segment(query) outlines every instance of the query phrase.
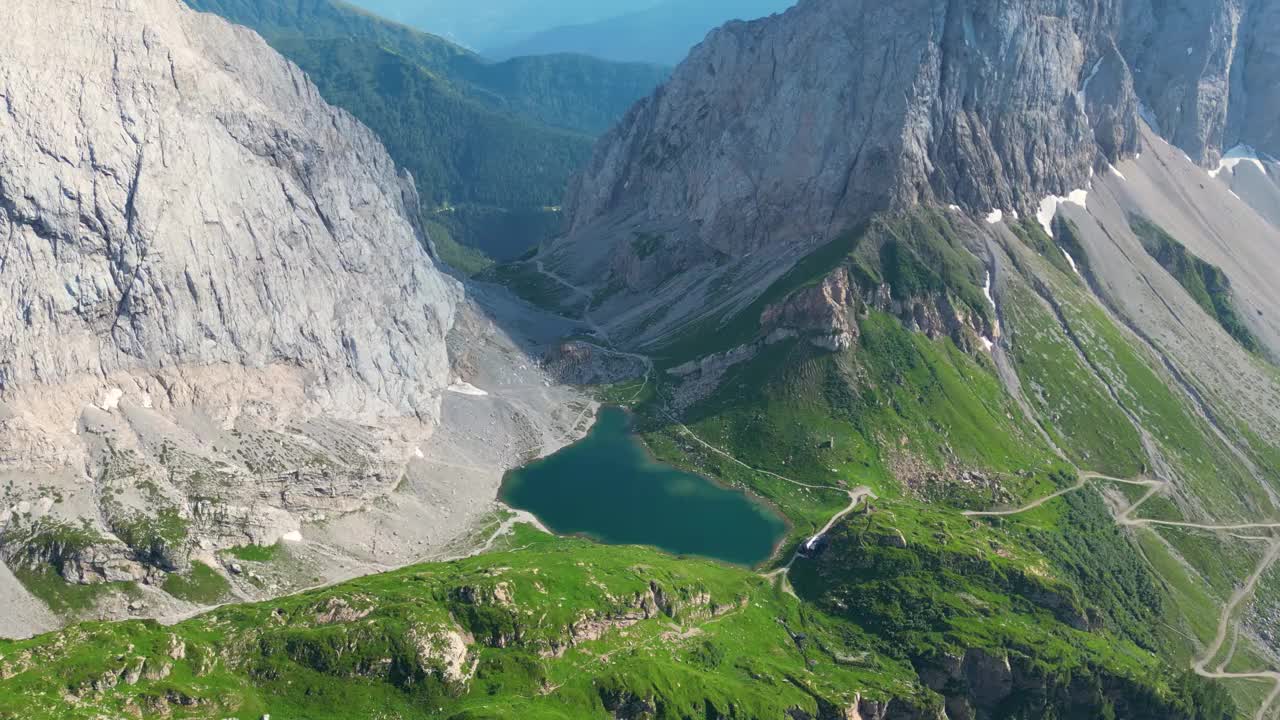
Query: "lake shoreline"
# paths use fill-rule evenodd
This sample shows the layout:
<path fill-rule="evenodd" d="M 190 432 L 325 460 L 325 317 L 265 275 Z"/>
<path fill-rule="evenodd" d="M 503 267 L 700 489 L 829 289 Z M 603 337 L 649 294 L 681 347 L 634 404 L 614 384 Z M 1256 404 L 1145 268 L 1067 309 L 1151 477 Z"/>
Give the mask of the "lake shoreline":
<path fill-rule="evenodd" d="M 499 502 L 531 514 L 557 535 L 579 537 L 604 544 L 651 546 L 672 554 L 706 558 L 749 569 L 766 567 L 780 555 L 796 525 L 766 499 L 750 491 L 660 460 L 635 428 L 634 414 L 624 407 L 602 407 L 587 435 L 578 442 L 505 474 L 498 493 Z M 599 478 L 607 476 L 614 482 L 601 483 Z"/>

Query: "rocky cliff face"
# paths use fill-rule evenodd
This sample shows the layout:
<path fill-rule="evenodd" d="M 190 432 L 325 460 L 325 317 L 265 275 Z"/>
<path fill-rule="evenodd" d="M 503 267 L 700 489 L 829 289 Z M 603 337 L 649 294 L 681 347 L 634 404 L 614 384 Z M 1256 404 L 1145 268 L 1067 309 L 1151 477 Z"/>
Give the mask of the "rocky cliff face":
<path fill-rule="evenodd" d="M 85 7 L 71 3 L 6 3 L 3 20 L 12 33 L 3 47 L 6 121 L 0 129 L 4 274 L 18 280 L 5 286 L 0 390 L 10 397 L 35 384 L 62 385 L 126 374 L 226 366 L 328 373 L 308 384 L 317 406 L 434 416 L 435 393 L 448 379 L 443 337 L 453 322 L 451 289 L 421 250 L 404 205 L 412 186 L 400 177 L 376 138 L 348 116 L 327 106 L 304 76 L 249 32 L 162 0 L 132 0 Z M 190 389 L 179 379 L 152 396 L 161 403 Z M 57 61 L 49 62 L 50 45 L 56 43 Z"/>
<path fill-rule="evenodd" d="M 134 579 L 184 566 L 191 552 L 295 536 L 302 521 L 347 512 L 395 487 L 414 448 L 436 425 L 450 370 L 445 343 L 461 293 L 424 252 L 407 207 L 416 203 L 411 179 L 400 175 L 375 136 L 351 117 L 326 105 L 307 78 L 249 31 L 185 9 L 177 0 L 17 0 L 0 6 L 0 109 L 0 428 L 0 525 L 6 558 L 51 559 L 74 581 Z"/>
<path fill-rule="evenodd" d="M 859 287 L 846 267 L 838 267 L 815 286 L 798 290 L 782 301 L 767 307 L 759 319 L 763 335 L 776 337 L 780 334 L 805 338 L 811 345 L 836 352 L 848 349 L 856 344 L 860 334 L 858 317 L 869 308 L 898 317 L 907 327 L 932 339 L 951 337 L 959 347 L 976 348 L 984 337 L 989 341 L 999 337 L 999 330 L 992 322 L 956 305 L 945 293 L 928 294 L 896 300 L 889 285 L 884 283 L 866 288 Z"/>
<path fill-rule="evenodd" d="M 740 262 L 734 285 L 759 289 L 778 276 L 771 270 L 838 236 L 875 212 L 923 204 L 955 204 L 980 217 L 999 209 L 1006 216 L 1035 214 L 1044 198 L 1087 187 L 1094 172 L 1137 150 L 1142 114 L 1196 160 L 1211 167 L 1225 149 L 1244 142 L 1265 149 L 1273 146 L 1277 91 L 1274 53 L 1248 38 L 1273 36 L 1280 23 L 1273 1 L 1155 2 L 1151 0 L 1005 0 L 913 0 L 893 3 L 807 0 L 781 16 L 725 26 L 710 35 L 656 94 L 641 103 L 598 147 L 592 163 L 569 194 L 569 233 L 546 257 L 565 273 L 587 281 L 613 277 L 640 293 L 677 285 L 684 295 L 692 286 L 671 281 L 682 273 Z M 634 303 L 619 301 L 612 313 L 624 327 Z M 716 303 L 716 293 L 694 287 L 704 301 Z M 662 238 L 662 243 L 634 242 L 637 235 Z M 741 298 L 720 292 L 720 301 L 733 305 Z"/>

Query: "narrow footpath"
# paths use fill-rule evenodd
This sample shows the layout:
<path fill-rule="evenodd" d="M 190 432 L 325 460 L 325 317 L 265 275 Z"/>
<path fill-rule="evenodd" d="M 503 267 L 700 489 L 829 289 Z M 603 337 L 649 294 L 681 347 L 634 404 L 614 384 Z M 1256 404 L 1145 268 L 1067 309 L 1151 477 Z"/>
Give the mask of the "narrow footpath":
<path fill-rule="evenodd" d="M 1265 681 L 1273 683 L 1273 688 L 1254 716 L 1254 720 L 1265 720 L 1280 696 L 1280 671 L 1230 672 L 1225 671 L 1234 654 L 1234 642 L 1231 651 L 1213 670 L 1209 667 L 1221 652 L 1229 634 L 1239 633 L 1239 621 L 1233 622 L 1236 612 L 1253 594 L 1262 577 L 1280 558 L 1280 538 L 1246 535 L 1232 535 L 1241 539 L 1268 541 L 1269 548 L 1245 583 L 1238 588 L 1223 608 L 1219 618 L 1216 635 L 1212 643 L 1193 661 L 1191 669 L 1199 676 L 1210 679 L 1227 680 Z M 1213 532 L 1234 532 L 1244 530 L 1265 530 L 1280 529 L 1280 522 L 1267 522 L 1228 524 L 1212 524 L 1135 518 L 1134 514 L 1144 503 L 1170 485 L 1167 481 L 1152 479 L 1119 479 L 1096 473 L 1084 472 L 1075 484 L 1015 509 L 999 511 L 970 511 L 962 514 L 971 517 L 1008 517 L 1034 510 L 1057 498 L 1082 489 L 1091 482 L 1100 482 L 1141 486 L 1149 488 L 1143 496 L 1116 515 L 1116 522 L 1125 527 L 1172 527 Z"/>
<path fill-rule="evenodd" d="M 766 574 L 771 578 L 786 574 L 805 548 L 815 544 L 846 516 L 853 512 L 865 498 L 877 498 L 870 488 L 864 486 L 850 489 L 826 485 L 816 485 L 801 482 L 776 473 L 749 465 L 728 452 L 705 441 L 675 417 L 664 405 L 659 411 L 684 434 L 702 447 L 752 472 L 768 476 L 795 486 L 811 490 L 839 492 L 847 493 L 850 503 L 834 515 L 820 531 L 806 539 L 784 566 Z M 619 356 L 633 359 L 642 363 L 646 370 L 640 389 L 633 396 L 630 402 L 635 402 L 641 396 L 656 372 L 654 363 L 650 357 L 617 349 L 614 345 L 608 332 L 591 317 L 593 298 L 590 293 L 547 268 L 540 259 L 533 262 L 537 271 L 577 295 L 588 299 L 582 314 L 582 321 L 603 343 L 601 349 Z"/>
<path fill-rule="evenodd" d="M 1271 546 L 1243 586 L 1239 587 L 1220 614 L 1216 639 L 1193 663 L 1191 669 L 1201 677 L 1220 680 L 1248 680 L 1273 682 L 1274 687 L 1255 714 L 1254 720 L 1264 720 L 1280 696 L 1280 672 L 1270 671 L 1232 673 L 1224 671 L 1231 659 L 1230 654 L 1214 669 L 1208 668 L 1220 652 L 1233 628 L 1239 633 L 1238 623 L 1232 623 L 1235 612 L 1253 593 L 1262 577 L 1280 558 L 1280 540 L 1256 536 L 1235 536 L 1250 540 L 1270 540 Z M 1081 472 L 1076 483 L 1015 509 L 996 511 L 969 511 L 962 513 L 969 517 L 1009 517 L 1029 512 L 1065 495 L 1082 490 L 1092 481 L 1146 487 L 1148 492 L 1116 515 L 1116 522 L 1125 527 L 1163 526 L 1215 532 L 1236 532 L 1246 530 L 1280 530 L 1280 522 L 1263 522 L 1221 525 L 1135 518 L 1134 514 L 1143 504 L 1166 488 L 1170 483 L 1157 479 L 1120 479 L 1092 472 Z M 662 407 L 661 412 L 687 436 L 706 449 L 748 470 L 807 489 L 847 492 L 850 504 L 834 515 L 820 531 L 803 542 L 785 565 L 764 575 L 767 579 L 781 578 L 783 590 L 793 595 L 789 582 L 789 571 L 804 549 L 817 542 L 866 498 L 877 498 L 870 488 L 860 487 L 850 490 L 829 486 L 807 484 L 745 463 L 728 452 L 705 441 Z M 608 333 L 591 318 L 592 295 L 544 267 L 542 260 L 535 260 L 537 271 L 588 300 L 583 315 L 583 321 L 604 344 L 604 349 L 620 356 L 634 358 L 644 363 L 646 368 L 644 382 L 632 401 L 640 397 L 654 373 L 654 363 L 647 356 L 616 350 Z"/>

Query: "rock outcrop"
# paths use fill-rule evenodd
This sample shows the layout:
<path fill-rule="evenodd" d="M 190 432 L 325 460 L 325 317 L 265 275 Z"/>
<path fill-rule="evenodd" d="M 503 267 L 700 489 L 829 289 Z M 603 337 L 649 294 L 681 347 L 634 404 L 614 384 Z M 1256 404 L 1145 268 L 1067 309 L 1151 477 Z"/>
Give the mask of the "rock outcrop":
<path fill-rule="evenodd" d="M 814 346 L 836 352 L 854 347 L 859 339 L 858 317 L 869 309 L 887 313 L 899 318 L 907 327 L 931 338 L 952 337 L 960 347 L 976 347 L 975 338 L 991 338 L 999 334 L 992 322 L 956 306 L 944 292 L 896 299 L 887 283 L 862 288 L 852 279 L 848 269 L 842 266 L 832 271 L 819 284 L 795 291 L 782 301 L 767 307 L 760 317 L 761 333 L 768 337 L 802 337 Z"/>
<path fill-rule="evenodd" d="M 301 522 L 348 513 L 389 492 L 404 476 L 404 463 L 437 424 L 451 369 L 445 343 L 463 294 L 432 262 L 412 221 L 417 201 L 412 179 L 398 171 L 376 137 L 351 117 L 327 105 L 307 78 L 251 32 L 169 0 L 15 0 L 0 7 L 0 209 L 0 505 L 4 558 L 21 563 L 51 563 L 74 582 L 132 579 L 184 568 L 191 552 L 297 537 Z M 44 527 L 80 527 L 76 547 L 23 546 Z"/>

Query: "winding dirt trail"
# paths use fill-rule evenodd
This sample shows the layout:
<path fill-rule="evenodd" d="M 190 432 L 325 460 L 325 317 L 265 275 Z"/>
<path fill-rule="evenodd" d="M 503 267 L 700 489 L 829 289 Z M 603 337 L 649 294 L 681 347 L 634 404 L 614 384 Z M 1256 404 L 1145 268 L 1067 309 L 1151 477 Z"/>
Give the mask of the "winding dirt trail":
<path fill-rule="evenodd" d="M 787 575 L 796 561 L 803 556 L 804 551 L 826 535 L 841 520 L 856 510 L 857 506 L 865 499 L 877 499 L 874 493 L 869 487 L 861 486 L 849 491 L 850 502 L 847 507 L 835 514 L 821 530 L 810 537 L 796 549 L 785 565 L 770 572 L 764 573 L 763 577 L 771 579 Z M 793 595 L 795 594 L 784 576 L 784 590 Z"/>
<path fill-rule="evenodd" d="M 831 518 L 823 528 L 802 543 L 785 565 L 763 575 L 771 579 L 783 575 L 784 589 L 793 594 L 786 583 L 786 576 L 797 559 L 802 556 L 804 549 L 810 547 L 824 536 L 842 519 L 852 513 L 865 498 L 876 499 L 876 495 L 869 487 L 861 486 L 848 490 L 833 486 L 815 485 L 801 482 L 770 471 L 754 467 L 740 460 L 728 452 L 705 441 L 663 408 L 662 413 L 686 435 L 705 448 L 750 471 L 768 476 L 802 488 L 825 491 L 841 491 L 846 492 L 850 500 L 849 504 Z"/>
<path fill-rule="evenodd" d="M 1214 670 L 1208 667 L 1220 653 L 1231 630 L 1239 631 L 1239 626 L 1232 621 L 1237 610 L 1254 592 L 1263 575 L 1280 559 L 1280 538 L 1233 535 L 1239 539 L 1270 542 L 1270 547 L 1246 582 L 1238 588 L 1221 612 L 1214 641 L 1192 664 L 1192 671 L 1206 679 L 1268 681 L 1275 685 L 1254 715 L 1254 720 L 1265 720 L 1280 695 L 1280 671 L 1267 671 L 1236 673 L 1224 671 L 1234 654 L 1234 643 L 1231 651 Z M 998 511 L 965 511 L 964 515 L 970 517 L 1009 517 L 1029 512 L 1065 495 L 1082 490 L 1092 481 L 1145 487 L 1149 489 L 1139 499 L 1116 513 L 1115 521 L 1123 527 L 1172 527 L 1206 531 L 1234 533 L 1246 530 L 1280 530 L 1280 522 L 1262 522 L 1218 525 L 1201 523 L 1135 518 L 1134 514 L 1146 502 L 1169 486 L 1168 481 L 1147 478 L 1131 479 L 1116 478 L 1093 472 L 1081 472 L 1076 483 L 1017 508 Z M 588 300 L 583 312 L 583 321 L 604 343 L 604 349 L 624 357 L 630 357 L 645 363 L 646 371 L 641 388 L 632 398 L 632 403 L 643 393 L 655 369 L 650 357 L 616 349 L 608 333 L 591 316 L 592 295 L 555 273 L 546 269 L 541 260 L 535 260 L 537 271 Z M 781 577 L 783 591 L 794 594 L 789 582 L 789 571 L 805 548 L 823 537 L 866 498 L 877 498 L 870 488 L 863 486 L 847 491 L 850 504 L 834 515 L 820 531 L 802 543 L 784 566 L 763 575 L 770 579 Z M 839 491 L 843 488 L 804 483 L 748 464 L 726 451 L 707 442 L 678 420 L 663 406 L 660 411 L 687 436 L 708 450 L 752 472 L 762 474 L 802 488 L 826 491 Z"/>
<path fill-rule="evenodd" d="M 1092 480 L 1146 487 L 1151 488 L 1142 498 L 1124 510 L 1118 520 L 1122 525 L 1131 526 L 1159 523 L 1161 521 L 1134 520 L 1130 517 L 1136 509 L 1169 484 L 1162 480 L 1144 479 L 1119 479 L 1095 473 L 1081 473 L 1075 484 L 1038 499 L 1018 508 L 996 511 L 966 511 L 961 514 L 970 517 L 1005 517 L 1018 515 L 1031 511 L 1065 495 L 1081 490 Z M 1207 526 L 1198 526 L 1188 523 L 1189 527 L 1201 527 L 1201 529 L 1214 529 Z"/>
<path fill-rule="evenodd" d="M 1225 668 L 1229 663 L 1234 653 L 1229 653 L 1215 669 L 1210 670 L 1209 666 L 1221 651 L 1232 628 L 1232 619 L 1240 605 L 1253 594 L 1263 575 L 1280 557 L 1280 538 L 1272 541 L 1267 553 L 1259 562 L 1254 572 L 1241 587 L 1237 588 L 1220 616 L 1216 635 L 1213 642 L 1193 664 L 1192 669 L 1200 676 L 1213 679 L 1257 680 L 1274 682 L 1274 687 L 1255 715 L 1255 720 L 1263 720 L 1280 693 L 1280 672 L 1268 671 L 1239 673 L 1225 672 Z"/>
<path fill-rule="evenodd" d="M 708 450 L 752 472 L 765 475 L 798 487 L 814 490 L 844 492 L 848 495 L 850 502 L 845 508 L 835 514 L 820 531 L 806 540 L 784 566 L 765 575 L 771 577 L 787 573 L 804 548 L 809 546 L 827 534 L 839 521 L 854 511 L 865 498 L 877 498 L 872 490 L 864 486 L 852 489 L 804 483 L 773 472 L 749 465 L 728 452 L 705 441 L 671 414 L 664 405 L 660 410 L 664 416 L 690 438 Z M 591 316 L 591 309 L 594 299 L 590 293 L 547 268 L 540 259 L 534 259 L 534 265 L 538 272 L 578 295 L 588 300 L 582 314 L 582 320 L 603 343 L 600 348 L 617 356 L 634 359 L 642 363 L 646 369 L 641 387 L 632 397 L 630 402 L 634 403 L 643 393 L 655 372 L 655 365 L 650 357 L 617 349 L 608 333 Z"/>
<path fill-rule="evenodd" d="M 964 511 L 963 515 L 969 517 L 1007 517 L 1025 513 L 1040 507 L 1058 498 L 1081 489 L 1087 484 L 1088 480 L 1082 474 L 1076 484 L 1036 500 L 1019 508 L 999 511 Z"/>
<path fill-rule="evenodd" d="M 1122 479 L 1085 471 L 1075 484 L 1015 509 L 999 511 L 969 511 L 962 514 L 971 517 L 1006 517 L 1020 514 L 1036 509 L 1055 499 L 1080 490 L 1093 481 L 1141 486 L 1149 488 L 1143 496 L 1116 514 L 1116 522 L 1125 527 L 1171 527 L 1216 532 L 1226 532 L 1239 539 L 1269 542 L 1269 548 L 1245 583 L 1238 587 L 1220 614 L 1215 639 L 1193 662 L 1191 669 L 1199 676 L 1210 679 L 1260 681 L 1271 682 L 1274 686 L 1254 716 L 1254 720 L 1265 720 L 1280 695 L 1280 671 L 1225 672 L 1234 654 L 1234 641 L 1231 650 L 1213 670 L 1209 667 L 1222 651 L 1229 634 L 1239 633 L 1239 623 L 1232 620 L 1240 606 L 1253 595 L 1262 577 L 1280 558 L 1280 538 L 1251 535 L 1237 535 L 1235 531 L 1280 529 L 1280 522 L 1267 522 L 1228 524 L 1214 524 L 1135 518 L 1134 513 L 1151 498 L 1170 485 L 1167 481 L 1152 479 Z"/>
<path fill-rule="evenodd" d="M 591 309 L 594 302 L 594 296 L 581 287 L 574 284 L 553 271 L 547 269 L 542 260 L 536 259 L 533 264 L 538 272 L 574 293 L 587 301 L 582 313 L 582 320 L 597 336 L 603 340 L 608 349 L 619 354 L 629 355 L 616 350 L 608 332 L 601 327 L 591 316 Z"/>

